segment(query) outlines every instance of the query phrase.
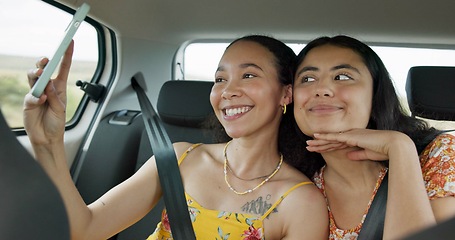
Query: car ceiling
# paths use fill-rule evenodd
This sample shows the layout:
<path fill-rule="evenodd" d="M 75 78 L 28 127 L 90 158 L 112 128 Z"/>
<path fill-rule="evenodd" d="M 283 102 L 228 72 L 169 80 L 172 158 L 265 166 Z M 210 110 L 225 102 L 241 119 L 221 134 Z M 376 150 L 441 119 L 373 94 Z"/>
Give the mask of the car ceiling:
<path fill-rule="evenodd" d="M 383 1 L 337 0 L 290 0 L 286 1 L 274 0 L 194 0 L 190 1 L 178 0 L 136 0 L 132 1 L 118 0 L 86 0 L 92 7 L 89 15 L 104 24 L 112 28 L 121 36 L 126 37 L 179 44 L 189 40 L 200 39 L 230 39 L 252 33 L 268 34 L 284 40 L 295 41 L 307 41 L 322 35 L 346 34 L 357 37 L 367 42 L 389 45 L 424 45 L 428 44 L 453 47 L 455 43 L 454 13 L 455 1 L 451 0 L 432 1 L 424 0 L 391 0 Z M 79 6 L 84 1 L 76 0 L 61 0 L 63 4 L 73 7 Z"/>

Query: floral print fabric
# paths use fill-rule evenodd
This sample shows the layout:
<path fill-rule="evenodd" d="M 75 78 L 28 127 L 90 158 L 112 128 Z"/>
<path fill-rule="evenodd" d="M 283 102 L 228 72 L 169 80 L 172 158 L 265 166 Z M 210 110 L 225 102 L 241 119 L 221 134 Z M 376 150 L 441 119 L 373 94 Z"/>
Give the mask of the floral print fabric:
<path fill-rule="evenodd" d="M 329 240 L 354 240 L 358 238 L 361 229 L 366 216 L 375 196 L 383 179 L 387 172 L 387 168 L 382 169 L 380 173 L 374 189 L 373 194 L 369 201 L 367 208 L 364 213 L 362 217 L 361 221 L 355 228 L 345 230 L 337 228 L 335 220 L 329 206 L 327 198 L 325 193 L 324 184 L 323 174 L 325 166 L 321 169 L 320 173 L 315 175 L 313 179 L 316 185 L 321 191 L 326 199 L 328 209 L 329 213 Z"/>
<path fill-rule="evenodd" d="M 429 199 L 431 200 L 444 197 L 455 196 L 455 136 L 448 134 L 442 134 L 434 139 L 424 150 L 419 157 L 422 170 L 423 177 L 428 195 Z M 372 197 L 359 225 L 352 229 L 345 230 L 337 228 L 335 221 L 329 207 L 330 231 L 329 239 L 338 240 L 355 240 L 358 236 L 372 201 L 382 180 L 384 172 L 381 174 Z M 323 167 L 320 172 L 314 176 L 313 180 L 318 188 L 324 193 Z"/>
<path fill-rule="evenodd" d="M 190 213 L 190 217 L 196 234 L 196 239 L 208 239 L 225 240 L 232 239 L 255 240 L 260 240 L 264 239 L 262 217 L 247 214 L 235 213 L 206 209 L 201 206 L 188 195 L 186 193 L 188 208 Z M 147 240 L 162 240 L 169 240 L 173 239 L 165 209 L 162 214 L 162 222 L 159 223 L 155 231 Z"/>
<path fill-rule="evenodd" d="M 200 205 L 185 192 L 190 216 L 197 239 L 233 240 L 241 239 L 244 240 L 265 240 L 263 224 L 263 220 L 268 217 L 285 198 L 289 194 L 295 189 L 301 186 L 314 183 L 311 182 L 300 182 L 289 189 L 261 216 L 257 216 L 249 214 L 235 213 L 230 212 L 206 209 Z M 162 220 L 158 225 L 154 233 L 147 238 L 147 240 L 169 240 L 173 239 L 166 211 L 165 209 L 162 214 Z"/>
<path fill-rule="evenodd" d="M 302 182 L 295 185 L 289 189 L 261 216 L 207 209 L 198 204 L 189 194 L 185 193 L 189 212 L 195 234 L 197 239 L 206 240 L 204 239 L 227 240 L 261 240 L 265 239 L 263 224 L 263 220 L 270 215 L 269 214 L 275 210 L 285 197 L 298 187 L 309 184 L 314 184 L 311 182 Z M 163 210 L 161 220 L 154 232 L 146 240 L 173 240 L 172 235 L 166 210 Z M 183 161 L 189 152 L 202 144 L 194 144 L 179 158 L 179 164 Z"/>
<path fill-rule="evenodd" d="M 449 134 L 445 134 L 437 137 L 422 153 L 420 159 L 422 170 L 427 191 L 430 200 L 451 196 L 455 196 L 455 136 Z"/>

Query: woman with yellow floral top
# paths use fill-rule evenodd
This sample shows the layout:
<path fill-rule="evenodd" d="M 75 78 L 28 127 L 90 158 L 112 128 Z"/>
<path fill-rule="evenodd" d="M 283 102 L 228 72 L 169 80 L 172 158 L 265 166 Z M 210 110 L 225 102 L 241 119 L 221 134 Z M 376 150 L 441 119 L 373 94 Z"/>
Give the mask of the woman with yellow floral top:
<path fill-rule="evenodd" d="M 446 219 L 455 215 L 455 137 L 430 127 L 423 121 L 409 116 L 403 111 L 391 80 L 383 63 L 371 48 L 356 39 L 346 36 L 322 37 L 312 41 L 298 55 L 297 68 L 293 86 L 295 120 L 301 132 L 296 131 L 297 135 L 290 139 L 289 151 L 297 147 L 302 157 L 288 158 L 292 160 L 303 159 L 292 163 L 313 179 L 325 197 L 329 211 L 330 227 L 330 239 L 357 239 L 372 202 L 383 179 L 388 175 L 388 194 L 383 232 L 383 239 L 397 239 Z"/>
<path fill-rule="evenodd" d="M 173 144 L 178 158 L 188 207 L 197 239 L 244 239 L 248 240 L 263 239 L 326 239 L 328 235 L 328 217 L 323 196 L 310 179 L 284 161 L 287 157 L 280 153 L 283 142 L 281 127 L 286 111 L 286 106 L 292 102 L 292 81 L 295 68 L 295 53 L 282 42 L 270 37 L 253 35 L 240 38 L 228 46 L 215 72 L 215 79 L 210 98 L 215 114 L 232 140 L 217 144 L 194 144 L 183 142 Z M 38 99 L 28 94 L 25 101 L 25 127 L 33 145 L 37 160 L 51 177 L 62 195 L 68 213 L 72 239 L 106 239 L 129 226 L 147 214 L 158 201 L 162 193 L 154 157 L 145 163 L 133 176 L 112 189 L 88 206 L 84 202 L 75 188 L 68 171 L 64 152 L 63 139 L 65 120 L 66 82 L 70 64 L 73 45 L 70 46 L 63 60 L 58 77 L 49 83 L 43 96 Z M 172 239 L 172 230 L 164 210 L 162 220 L 155 230 L 150 228 L 150 239 Z M 29 81 L 32 86 L 48 60 L 43 59 L 37 64 L 38 69 L 29 72 Z"/>

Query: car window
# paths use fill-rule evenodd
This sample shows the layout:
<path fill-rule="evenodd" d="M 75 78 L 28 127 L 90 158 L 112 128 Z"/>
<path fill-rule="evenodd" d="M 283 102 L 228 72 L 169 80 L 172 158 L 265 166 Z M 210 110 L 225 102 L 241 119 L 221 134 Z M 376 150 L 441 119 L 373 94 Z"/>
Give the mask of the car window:
<path fill-rule="evenodd" d="M 37 60 L 42 56 L 51 57 L 62 39 L 65 30 L 71 20 L 72 15 L 46 2 L 34 0 L 24 0 L 18 1 L 0 0 L 0 31 L 2 35 L 0 39 L 0 72 L 0 107 L 8 123 L 11 128 L 23 128 L 22 113 L 22 105 L 24 96 L 29 90 L 26 72 L 34 67 Z M 68 93 L 67 122 L 71 121 L 75 116 L 76 111 L 81 102 L 84 93 L 75 84 L 77 80 L 88 81 L 90 82 L 95 72 L 98 62 L 98 40 L 96 28 L 84 21 L 73 39 L 78 50 L 74 52 L 72 65 L 68 83 Z"/>
<path fill-rule="evenodd" d="M 405 109 L 408 106 L 406 97 L 405 86 L 408 70 L 414 66 L 455 66 L 455 50 L 451 49 L 440 49 L 420 48 L 371 46 L 383 61 L 387 68 L 393 80 L 398 93 Z M 209 81 L 213 81 L 216 68 L 221 57 L 228 43 L 209 43 L 205 42 L 201 43 L 196 42 L 188 45 L 184 51 L 184 61 L 183 72 L 184 79 L 193 79 Z M 455 129 L 455 122 L 426 120 L 433 126 L 443 129 Z M 301 44 L 290 43 L 289 45 L 297 54 L 305 45 Z"/>

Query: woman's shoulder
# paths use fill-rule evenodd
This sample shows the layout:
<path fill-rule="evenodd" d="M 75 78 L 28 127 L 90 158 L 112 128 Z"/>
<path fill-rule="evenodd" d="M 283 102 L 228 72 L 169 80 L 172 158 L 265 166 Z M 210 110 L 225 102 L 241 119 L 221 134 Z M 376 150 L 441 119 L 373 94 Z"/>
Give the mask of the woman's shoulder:
<path fill-rule="evenodd" d="M 210 151 L 215 148 L 217 149 L 221 146 L 224 146 L 225 143 L 213 144 L 200 143 L 182 142 L 177 142 L 173 143 L 173 145 L 177 152 L 178 151 L 185 151 L 190 148 L 197 148 L 201 150 Z"/>
<path fill-rule="evenodd" d="M 286 198 L 286 203 L 281 207 L 283 211 L 288 211 L 296 213 L 295 205 L 300 207 L 298 207 L 304 214 L 308 214 L 308 212 L 318 213 L 322 213 L 327 214 L 327 209 L 325 199 L 323 195 L 316 185 L 312 182 L 310 178 L 302 174 L 296 174 L 298 175 L 288 178 L 284 188 L 282 190 L 286 192 L 281 196 L 282 199 Z"/>
<path fill-rule="evenodd" d="M 455 159 L 455 136 L 451 134 L 441 134 L 436 137 L 423 151 L 420 156 L 421 165 L 425 169 L 429 168 L 430 166 L 439 165 L 439 162 L 443 161 L 448 162 L 447 159 Z"/>
<path fill-rule="evenodd" d="M 189 157 L 194 156 L 213 156 L 217 154 L 214 154 L 220 151 L 220 149 L 225 145 L 221 144 L 209 144 L 199 143 L 181 142 L 177 142 L 173 144 L 176 155 L 180 158 L 183 156 L 187 156 L 188 155 Z"/>
<path fill-rule="evenodd" d="M 448 134 L 441 134 L 434 139 L 425 149 L 422 153 L 420 157 L 422 172 L 428 194 L 431 199 L 440 198 L 454 195 L 453 187 L 455 183 L 452 177 L 455 173 L 455 136 Z"/>
<path fill-rule="evenodd" d="M 454 153 L 455 151 L 455 135 L 444 133 L 446 134 L 441 134 L 435 137 L 427 146 L 424 150 L 422 154 L 423 155 L 432 155 L 438 151 L 446 150 L 451 152 Z"/>
<path fill-rule="evenodd" d="M 309 176 L 307 176 L 303 173 L 294 167 L 289 164 L 285 163 L 283 163 L 282 170 L 283 174 L 281 174 L 281 178 L 286 181 L 287 181 L 292 184 L 297 184 L 301 182 L 310 182 L 311 184 L 311 180 Z"/>
<path fill-rule="evenodd" d="M 452 143 L 452 145 L 455 141 L 455 131 L 454 134 L 446 133 L 441 134 L 435 137 L 434 141 L 432 142 L 438 141 L 442 141 L 442 142 L 447 144 L 448 143 Z"/>
<path fill-rule="evenodd" d="M 310 197 L 314 194 L 319 193 L 319 191 L 315 185 L 310 178 L 291 166 L 287 165 L 283 167 L 282 171 L 281 180 L 286 184 L 283 184 L 284 188 L 283 190 L 286 190 L 286 192 L 291 193 L 290 195 L 298 196 L 297 198 L 305 197 Z"/>

